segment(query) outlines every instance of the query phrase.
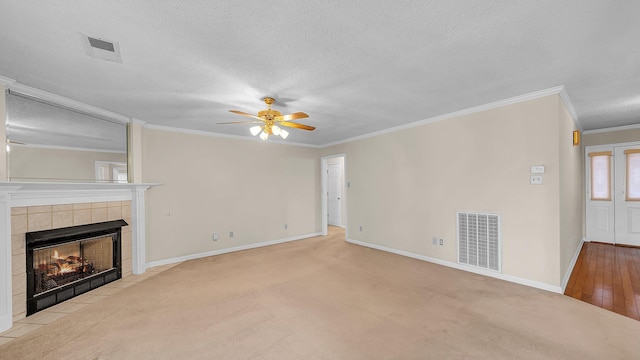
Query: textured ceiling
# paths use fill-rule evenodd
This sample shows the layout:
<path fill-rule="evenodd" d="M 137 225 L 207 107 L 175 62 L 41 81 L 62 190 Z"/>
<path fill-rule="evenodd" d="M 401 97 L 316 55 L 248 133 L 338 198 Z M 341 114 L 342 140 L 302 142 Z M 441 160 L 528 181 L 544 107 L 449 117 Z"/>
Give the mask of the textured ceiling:
<path fill-rule="evenodd" d="M 317 127 L 315 132 L 292 129 L 288 142 L 321 145 L 564 84 L 584 130 L 636 124 L 640 122 L 640 21 L 640 1 L 577 0 L 573 1 L 295 1 L 188 1 L 72 0 L 56 1 L 0 0 L 0 74 L 23 84 L 156 125 L 247 136 L 249 125 L 216 125 L 217 122 L 240 121 L 244 118 L 227 112 L 230 108 L 253 113 L 263 109 L 262 96 L 276 97 L 274 108 L 284 113 L 304 111 L 311 117 L 300 122 Z M 80 33 L 120 43 L 122 63 L 99 60 L 85 55 Z"/>

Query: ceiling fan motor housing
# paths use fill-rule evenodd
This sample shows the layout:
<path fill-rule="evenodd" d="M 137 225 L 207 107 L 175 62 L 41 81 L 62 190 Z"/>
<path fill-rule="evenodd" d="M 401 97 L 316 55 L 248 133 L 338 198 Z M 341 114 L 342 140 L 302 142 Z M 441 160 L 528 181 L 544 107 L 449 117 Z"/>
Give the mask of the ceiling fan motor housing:
<path fill-rule="evenodd" d="M 260 117 L 264 118 L 268 120 L 273 120 L 275 116 L 280 116 L 282 115 L 281 112 L 280 112 L 276 110 L 268 109 L 267 110 L 263 110 L 258 112 L 258 117 Z"/>

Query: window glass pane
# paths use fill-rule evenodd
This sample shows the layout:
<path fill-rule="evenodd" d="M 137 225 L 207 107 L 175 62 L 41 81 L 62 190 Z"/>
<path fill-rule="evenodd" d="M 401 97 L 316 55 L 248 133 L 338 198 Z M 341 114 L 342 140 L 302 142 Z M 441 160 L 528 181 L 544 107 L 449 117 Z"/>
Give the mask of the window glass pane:
<path fill-rule="evenodd" d="M 627 175 L 627 200 L 640 200 L 640 153 L 635 152 L 635 153 L 626 153 L 627 161 L 627 167 L 626 171 Z"/>
<path fill-rule="evenodd" d="M 610 155 L 599 155 L 597 156 L 591 156 L 591 200 L 611 200 L 610 185 Z"/>

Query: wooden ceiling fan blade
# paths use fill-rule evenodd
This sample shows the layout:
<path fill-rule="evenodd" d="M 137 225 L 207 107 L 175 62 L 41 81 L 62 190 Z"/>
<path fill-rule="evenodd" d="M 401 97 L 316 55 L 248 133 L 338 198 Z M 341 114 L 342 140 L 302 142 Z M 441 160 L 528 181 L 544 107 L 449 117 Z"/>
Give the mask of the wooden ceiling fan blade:
<path fill-rule="evenodd" d="M 309 115 L 303 112 L 297 112 L 292 114 L 277 116 L 274 119 L 278 121 L 287 121 L 304 118 L 308 118 L 310 116 Z"/>
<path fill-rule="evenodd" d="M 260 121 L 239 121 L 237 122 L 220 122 L 215 124 L 254 124 L 263 123 Z"/>
<path fill-rule="evenodd" d="M 236 114 L 245 116 L 250 117 L 257 119 L 261 121 L 264 121 L 264 119 L 260 117 L 240 111 L 236 110 L 228 110 L 231 112 Z"/>
<path fill-rule="evenodd" d="M 316 129 L 314 127 L 302 124 L 292 122 L 284 121 L 279 121 L 278 124 L 284 126 L 288 127 L 302 129 L 311 131 Z"/>

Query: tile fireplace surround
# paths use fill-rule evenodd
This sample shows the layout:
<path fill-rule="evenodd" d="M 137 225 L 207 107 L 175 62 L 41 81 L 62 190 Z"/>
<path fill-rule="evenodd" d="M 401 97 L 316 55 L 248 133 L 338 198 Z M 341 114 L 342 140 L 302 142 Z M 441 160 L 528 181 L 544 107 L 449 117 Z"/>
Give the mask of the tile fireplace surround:
<path fill-rule="evenodd" d="M 145 273 L 145 264 L 144 193 L 148 188 L 158 184 L 89 184 L 67 183 L 14 183 L 0 182 L 0 332 L 11 329 L 13 322 L 26 317 L 26 270 L 25 233 L 120 219 L 124 219 L 130 225 L 122 228 L 122 276 Z"/>

